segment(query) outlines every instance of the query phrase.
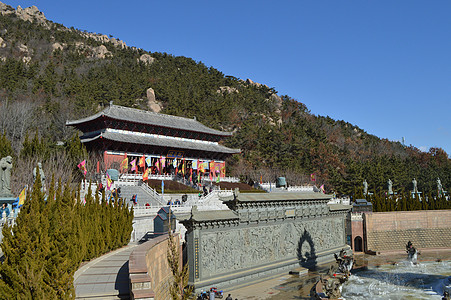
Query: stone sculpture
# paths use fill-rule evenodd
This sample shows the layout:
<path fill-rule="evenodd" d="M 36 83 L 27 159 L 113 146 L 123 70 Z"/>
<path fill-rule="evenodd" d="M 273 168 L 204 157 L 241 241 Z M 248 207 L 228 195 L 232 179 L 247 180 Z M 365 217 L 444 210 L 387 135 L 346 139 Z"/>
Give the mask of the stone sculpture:
<path fill-rule="evenodd" d="M 413 188 L 413 193 L 416 194 L 418 193 L 417 182 L 415 178 L 412 180 Z"/>
<path fill-rule="evenodd" d="M 406 245 L 406 251 L 408 255 L 408 260 L 412 262 L 413 264 L 417 264 L 417 255 L 419 254 L 418 250 L 414 247 L 411 241 L 407 241 L 409 242 Z"/>
<path fill-rule="evenodd" d="M 367 195 L 368 193 L 368 184 L 366 180 L 366 178 L 363 182 L 363 191 L 364 195 Z"/>
<path fill-rule="evenodd" d="M 352 256 L 345 255 L 347 254 L 343 248 L 338 255 L 334 253 L 334 256 L 336 261 L 338 265 L 337 272 L 340 273 L 344 274 L 349 277 L 353 264 L 354 260 Z"/>
<path fill-rule="evenodd" d="M 42 165 L 39 161 L 38 166 L 33 169 L 33 182 L 35 182 L 37 177 L 37 168 L 39 168 L 40 179 L 41 183 L 41 191 L 44 191 L 45 187 L 46 180 L 44 172 L 42 166 Z"/>
<path fill-rule="evenodd" d="M 9 196 L 11 196 L 11 178 L 12 160 L 12 156 L 8 156 L 3 158 L 0 160 L 0 195 Z"/>
<path fill-rule="evenodd" d="M 391 195 L 393 194 L 392 186 L 392 182 L 390 178 L 387 183 L 388 183 L 388 194 Z"/>
<path fill-rule="evenodd" d="M 443 189 L 440 178 L 437 178 L 437 186 L 438 194 L 441 195 L 442 195 Z"/>
<path fill-rule="evenodd" d="M 327 298 L 336 299 L 341 298 L 341 283 L 339 278 L 336 278 L 332 277 L 325 280 L 324 289 L 327 296 Z"/>

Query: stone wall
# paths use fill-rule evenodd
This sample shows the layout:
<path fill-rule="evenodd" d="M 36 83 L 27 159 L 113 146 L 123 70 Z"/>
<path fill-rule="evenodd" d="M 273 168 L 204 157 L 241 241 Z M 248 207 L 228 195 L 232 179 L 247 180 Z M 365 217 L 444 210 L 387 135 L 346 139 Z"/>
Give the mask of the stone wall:
<path fill-rule="evenodd" d="M 283 272 L 287 273 L 291 270 L 301 267 L 311 268 L 321 263 L 334 260 L 333 253 L 337 253 L 343 248 L 350 249 L 346 246 L 345 225 L 345 215 L 350 207 L 344 206 L 332 208 L 327 204 L 328 200 L 327 195 L 323 195 L 323 199 L 310 199 L 302 193 L 303 199 L 296 199 L 296 193 L 281 193 L 277 195 L 262 195 L 240 194 L 234 203 L 228 203 L 233 209 L 228 214 L 216 212 L 194 212 L 188 221 L 182 222 L 187 228 L 187 237 L 188 261 L 190 269 L 190 283 L 198 290 L 215 286 L 219 288 L 236 287 L 258 281 Z M 264 199 L 272 197 L 281 199 Z M 292 197 L 286 200 L 282 197 Z"/>
<path fill-rule="evenodd" d="M 130 288 L 131 299 L 150 299 L 167 300 L 171 299 L 168 286 L 172 278 L 172 274 L 167 261 L 168 241 L 168 236 L 167 234 L 153 239 L 140 245 L 131 253 L 129 261 L 129 273 L 131 289 Z M 178 234 L 174 234 L 174 240 L 179 248 L 180 258 L 181 256 L 180 239 Z M 181 266 L 182 261 L 180 261 Z"/>
<path fill-rule="evenodd" d="M 282 261 L 291 258 L 298 262 L 298 254 L 305 259 L 310 255 L 344 245 L 344 232 L 343 219 L 337 218 L 323 218 L 301 222 L 296 222 L 292 220 L 270 224 L 260 224 L 260 226 L 241 226 L 222 231 L 208 231 L 202 232 L 199 252 L 200 264 L 202 268 L 202 277 L 207 278 L 220 274 L 224 274 L 263 265 L 270 262 Z M 299 250 L 299 243 L 304 233 L 309 236 Z"/>
<path fill-rule="evenodd" d="M 428 248 L 451 248 L 451 210 L 429 210 L 427 211 L 395 212 L 383 212 L 379 213 L 365 214 L 364 218 L 366 233 L 367 249 L 371 251 L 404 250 L 406 243 L 410 240 L 417 249 Z"/>

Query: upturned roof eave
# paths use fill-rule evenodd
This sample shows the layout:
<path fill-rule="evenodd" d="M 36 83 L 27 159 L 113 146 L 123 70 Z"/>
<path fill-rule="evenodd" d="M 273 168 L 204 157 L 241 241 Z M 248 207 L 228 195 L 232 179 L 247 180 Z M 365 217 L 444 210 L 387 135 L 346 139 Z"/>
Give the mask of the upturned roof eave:
<path fill-rule="evenodd" d="M 218 149 L 197 149 L 200 147 L 190 147 L 185 145 L 185 147 L 181 146 L 174 145 L 170 145 L 171 140 L 168 140 L 166 145 L 156 145 L 159 146 L 177 148 L 184 149 L 201 150 L 199 151 L 215 152 L 227 154 L 236 154 L 241 153 L 241 149 L 235 149 L 226 147 L 221 145 L 217 145 Z M 97 140 L 101 138 L 107 140 L 118 142 L 134 144 L 145 144 L 150 146 L 154 144 L 151 143 L 146 143 L 142 141 L 145 139 L 140 139 L 141 143 L 137 143 L 133 141 L 127 140 L 123 140 L 119 138 L 114 138 L 116 136 L 110 134 L 101 133 L 97 135 L 89 138 L 82 138 L 81 141 L 83 143 L 88 143 Z M 116 135 L 117 137 L 121 135 Z"/>
<path fill-rule="evenodd" d="M 88 117 L 76 120 L 67 120 L 65 125 L 68 126 L 75 126 L 80 125 L 84 123 L 86 123 L 97 119 L 100 117 L 104 116 L 103 111 L 100 112 Z"/>
<path fill-rule="evenodd" d="M 203 133 L 225 137 L 232 136 L 232 133 L 218 130 L 210 128 L 204 125 L 196 120 L 183 117 L 163 114 L 131 108 L 124 107 L 115 105 L 111 105 L 103 110 L 91 116 L 84 118 L 76 120 L 70 120 L 66 121 L 66 126 L 74 126 L 76 127 L 80 125 L 97 119 L 101 117 L 107 117 L 115 120 L 131 122 L 138 124 L 150 125 L 163 127 L 175 129 L 180 129 L 186 131 L 198 132 Z M 176 121 L 189 122 L 194 126 L 198 126 L 197 130 L 181 128 L 180 126 L 169 126 L 166 124 L 158 124 L 144 120 L 142 122 L 128 118 L 120 118 L 112 109 L 118 110 L 125 109 L 130 110 L 134 110 L 133 113 L 140 114 L 146 118 L 150 117 L 146 114 L 154 114 L 160 118 L 163 116 L 171 120 Z"/>

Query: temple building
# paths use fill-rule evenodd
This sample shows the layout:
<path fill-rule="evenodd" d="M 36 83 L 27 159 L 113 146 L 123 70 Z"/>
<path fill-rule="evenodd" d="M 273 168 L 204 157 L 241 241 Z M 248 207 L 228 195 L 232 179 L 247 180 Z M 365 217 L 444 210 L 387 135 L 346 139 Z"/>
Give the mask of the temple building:
<path fill-rule="evenodd" d="M 240 149 L 232 149 L 219 144 L 221 140 L 232 135 L 231 133 L 217 130 L 208 127 L 193 119 L 163 114 L 110 104 L 107 108 L 94 115 L 81 119 L 66 122 L 66 126 L 72 126 L 83 132 L 80 139 L 87 149 L 101 153 L 103 157 L 104 169 L 120 168 L 122 172 L 142 172 L 147 169 L 154 174 L 176 174 L 180 172 L 184 175 L 197 170 L 219 176 L 225 177 L 225 159 L 233 154 L 240 153 Z M 124 161 L 127 161 L 127 166 L 124 166 Z"/>

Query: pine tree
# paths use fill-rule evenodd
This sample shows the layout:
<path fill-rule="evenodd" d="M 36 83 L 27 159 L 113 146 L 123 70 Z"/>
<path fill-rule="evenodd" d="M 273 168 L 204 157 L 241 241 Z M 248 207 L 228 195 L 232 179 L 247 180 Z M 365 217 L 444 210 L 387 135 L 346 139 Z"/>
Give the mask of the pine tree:
<path fill-rule="evenodd" d="M 31 193 L 28 193 L 27 198 L 16 220 L 16 225 L 12 227 L 4 226 L 3 231 L 3 238 L 1 246 L 4 254 L 5 260 L 0 268 L 1 281 L 0 288 L 0 293 L 8 292 L 10 294 L 0 294 L 0 299 L 57 299 L 57 294 L 45 281 L 47 276 L 45 268 L 45 264 L 49 258 L 49 252 L 50 246 L 48 212 L 46 208 L 44 196 L 41 191 L 41 186 L 39 172 L 37 172 L 37 177 Z"/>
<path fill-rule="evenodd" d="M 406 193 L 405 191 L 404 190 L 402 194 L 401 211 L 406 211 L 408 210 L 407 205 L 409 201 L 409 198 L 406 198 Z M 407 194 L 409 194 L 409 192 L 407 192 Z"/>
<path fill-rule="evenodd" d="M 0 158 L 2 158 L 8 156 L 14 156 L 14 152 L 12 148 L 10 140 L 7 137 L 5 133 L 4 133 L 0 135 Z"/>
<path fill-rule="evenodd" d="M 423 210 L 427 210 L 429 209 L 426 195 L 425 195 L 423 191 L 423 195 L 424 195 L 421 201 L 421 209 Z"/>
<path fill-rule="evenodd" d="M 57 292 L 58 298 L 63 299 L 75 297 L 75 291 L 73 285 L 73 275 L 77 268 L 79 263 L 78 258 L 75 252 L 75 247 L 74 242 L 76 242 L 74 228 L 72 227 L 74 214 L 73 212 L 74 208 L 73 194 L 67 183 L 64 189 L 63 194 L 56 197 L 55 203 L 51 206 L 52 210 L 50 211 L 51 219 L 49 231 L 51 242 L 49 259 L 47 261 L 46 268 L 48 276 L 48 284 Z"/>

